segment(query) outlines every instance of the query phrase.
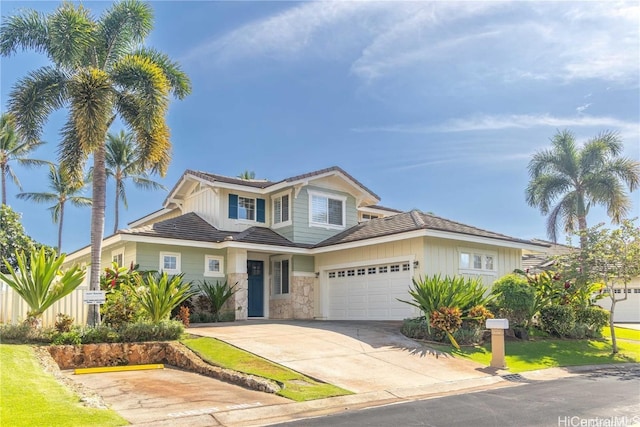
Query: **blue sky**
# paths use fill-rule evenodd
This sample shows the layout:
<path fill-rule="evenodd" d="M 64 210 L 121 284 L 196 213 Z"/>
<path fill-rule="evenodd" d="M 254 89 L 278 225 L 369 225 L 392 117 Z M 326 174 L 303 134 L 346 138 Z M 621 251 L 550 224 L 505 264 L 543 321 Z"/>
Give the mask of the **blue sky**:
<path fill-rule="evenodd" d="M 193 81 L 193 95 L 172 103 L 168 117 L 173 143 L 172 165 L 162 183 L 171 188 L 187 167 L 234 177 L 246 169 L 255 171 L 257 177 L 276 180 L 338 164 L 380 196 L 382 205 L 406 210 L 415 208 L 468 224 L 521 238 L 545 238 L 545 218 L 525 203 L 524 190 L 528 182 L 527 165 L 532 153 L 547 147 L 557 129 L 571 129 L 581 142 L 606 130 L 619 131 L 625 143 L 625 156 L 640 159 L 640 7 L 637 2 L 376 2 L 164 1 L 151 3 L 156 14 L 155 28 L 147 43 L 177 59 Z M 15 199 L 18 188 L 8 184 L 8 203 L 22 214 L 26 232 L 39 241 L 55 246 L 57 229 L 44 206 Z M 31 53 L 19 53 L 1 62 L 1 99 L 4 110 L 11 86 L 30 70 L 47 63 L 44 57 Z M 89 209 L 68 208 L 62 248 L 69 252 L 89 243 Z M 121 213 L 121 226 L 161 207 L 166 192 L 139 192 L 129 185 L 129 210 Z M 55 159 L 59 131 L 65 112 L 53 114 L 42 138 L 48 143 L 32 157 Z M 28 170 L 15 166 L 25 191 L 45 191 L 46 170 Z M 51 12 L 59 3 L 1 1 L 3 18 L 25 7 Z M 113 229 L 113 191 L 109 188 L 105 236 Z M 98 15 L 111 3 L 88 1 L 83 3 Z M 591 225 L 607 219 L 602 209 L 594 209 L 588 218 Z M 634 192 L 632 216 L 640 216 L 640 193 Z"/>

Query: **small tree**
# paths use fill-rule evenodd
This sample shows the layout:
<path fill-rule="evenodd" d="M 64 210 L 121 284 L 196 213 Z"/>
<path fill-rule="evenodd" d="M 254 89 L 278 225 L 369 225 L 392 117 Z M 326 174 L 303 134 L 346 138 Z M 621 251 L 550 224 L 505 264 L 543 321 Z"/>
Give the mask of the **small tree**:
<path fill-rule="evenodd" d="M 29 256 L 29 264 L 27 264 L 27 257 L 24 252 L 17 253 L 15 257 L 18 266 L 15 270 L 8 261 L 4 261 L 5 267 L 9 270 L 9 274 L 0 273 L 0 279 L 5 282 L 19 294 L 31 309 L 28 314 L 29 318 L 34 320 L 34 324 L 38 325 L 40 318 L 46 309 L 54 303 L 69 294 L 83 282 L 85 274 L 85 270 L 76 265 L 65 271 L 60 270 L 65 258 L 64 254 L 57 257 L 55 251 L 50 255 L 46 254 L 45 249 L 41 248 L 36 254 L 32 252 Z"/>
<path fill-rule="evenodd" d="M 222 283 L 217 281 L 213 284 L 205 280 L 199 283 L 199 287 L 205 297 L 209 301 L 214 322 L 219 322 L 221 318 L 221 310 L 225 303 L 235 294 L 236 290 L 234 289 L 238 283 L 230 287 L 228 285 L 226 281 Z"/>
<path fill-rule="evenodd" d="M 134 277 L 137 287 L 133 295 L 145 314 L 151 322 L 157 324 L 164 320 L 168 320 L 173 309 L 187 299 L 196 294 L 196 291 L 191 288 L 191 282 L 183 282 L 183 274 L 171 276 L 164 272 L 163 273 L 149 274 L 144 276 L 138 275 Z"/>
<path fill-rule="evenodd" d="M 612 350 L 614 354 L 618 352 L 614 324 L 614 316 L 616 304 L 627 299 L 628 291 L 628 285 L 632 278 L 640 276 L 640 228 L 634 224 L 634 220 L 624 220 L 619 228 L 611 230 L 603 228 L 603 224 L 592 227 L 580 234 L 580 238 L 584 245 L 580 250 L 561 256 L 558 262 L 566 269 L 568 274 L 574 276 L 577 283 L 582 286 L 594 283 L 602 283 L 611 301 L 609 324 L 612 338 Z M 623 285 L 621 295 L 614 292 L 615 285 Z"/>
<path fill-rule="evenodd" d="M 29 253 L 35 249 L 35 243 L 25 232 L 20 220 L 20 214 L 12 210 L 9 206 L 2 204 L 0 207 L 0 259 L 5 260 L 14 269 L 18 269 L 16 254 L 20 252 L 25 252 Z M 10 273 L 4 262 L 0 262 L 0 272 L 5 273 Z"/>

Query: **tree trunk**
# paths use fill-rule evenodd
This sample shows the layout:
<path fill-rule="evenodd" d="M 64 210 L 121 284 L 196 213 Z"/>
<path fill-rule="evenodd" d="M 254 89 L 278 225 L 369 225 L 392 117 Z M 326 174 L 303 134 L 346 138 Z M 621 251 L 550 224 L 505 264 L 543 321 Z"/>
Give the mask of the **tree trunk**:
<path fill-rule="evenodd" d="M 0 168 L 1 181 L 2 193 L 2 205 L 6 205 L 6 164 L 2 164 Z"/>
<path fill-rule="evenodd" d="M 610 317 L 609 322 L 612 344 L 612 354 L 617 354 L 618 352 L 617 342 L 616 340 L 614 322 L 614 314 L 616 302 L 615 296 L 613 299 L 612 297 L 612 302 L 610 312 Z M 613 292 L 613 289 L 611 289 L 611 292 Z"/>
<path fill-rule="evenodd" d="M 104 230 L 104 222 L 106 203 L 106 181 L 105 158 L 105 148 L 104 143 L 100 143 L 93 153 L 94 161 L 93 174 L 93 199 L 91 221 L 91 257 L 90 280 L 90 290 L 100 290 L 101 256 L 102 242 Z M 89 309 L 89 316 L 88 323 L 93 326 L 100 324 L 100 316 L 99 305 L 91 305 Z"/>
<path fill-rule="evenodd" d="M 63 225 L 64 213 L 64 202 L 61 202 L 60 213 L 58 235 L 58 243 L 57 250 L 58 254 L 62 254 L 61 244 L 62 240 Z"/>
<path fill-rule="evenodd" d="M 116 173 L 115 184 L 115 201 L 114 205 L 115 209 L 114 228 L 113 233 L 115 234 L 116 233 L 118 229 L 119 217 L 119 192 L 118 194 L 120 182 L 119 177 Z"/>
<path fill-rule="evenodd" d="M 586 215 L 582 214 L 581 214 L 579 215 L 578 216 L 578 225 L 580 233 L 580 245 L 581 249 L 585 249 L 587 242 L 587 235 L 586 237 L 587 226 Z"/>

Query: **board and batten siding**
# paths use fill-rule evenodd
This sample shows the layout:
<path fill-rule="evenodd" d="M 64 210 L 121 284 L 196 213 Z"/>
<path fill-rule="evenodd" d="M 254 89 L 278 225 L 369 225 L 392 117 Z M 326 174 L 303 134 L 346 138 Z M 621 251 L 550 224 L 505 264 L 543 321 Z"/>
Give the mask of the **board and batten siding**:
<path fill-rule="evenodd" d="M 522 251 L 518 249 L 471 243 L 468 242 L 434 238 L 425 238 L 424 244 L 424 267 L 421 269 L 424 275 L 430 276 L 436 274 L 447 275 L 452 276 L 461 274 L 467 277 L 481 277 L 486 287 L 491 287 L 494 281 L 506 274 L 512 273 L 514 269 L 521 268 L 521 257 Z M 481 253 L 492 253 L 496 255 L 496 270 L 494 274 L 487 274 L 483 272 L 479 274 L 467 274 L 468 269 L 463 272 L 460 269 L 460 252 L 463 250 L 475 250 Z"/>
<path fill-rule="evenodd" d="M 220 213 L 221 215 L 219 196 L 210 188 L 205 188 L 186 197 L 184 202 L 183 213 L 188 213 L 192 212 L 197 214 L 205 220 L 216 227 L 220 227 Z"/>
<path fill-rule="evenodd" d="M 140 270 L 160 270 L 160 252 L 176 253 L 180 254 L 180 270 L 184 275 L 184 280 L 197 282 L 205 279 L 211 282 L 220 281 L 224 281 L 225 277 L 204 277 L 205 255 L 224 256 L 224 275 L 227 273 L 226 251 L 202 248 L 192 248 L 183 246 L 161 245 L 157 245 L 146 243 L 137 243 L 137 261 L 140 266 Z"/>
<path fill-rule="evenodd" d="M 294 199 L 293 204 L 293 240 L 297 243 L 313 244 L 320 242 L 357 224 L 357 211 L 355 198 L 347 193 L 325 188 L 313 186 L 305 186 Z M 309 225 L 309 190 L 341 197 L 346 197 L 345 212 L 346 227 L 341 229 L 318 227 Z"/>

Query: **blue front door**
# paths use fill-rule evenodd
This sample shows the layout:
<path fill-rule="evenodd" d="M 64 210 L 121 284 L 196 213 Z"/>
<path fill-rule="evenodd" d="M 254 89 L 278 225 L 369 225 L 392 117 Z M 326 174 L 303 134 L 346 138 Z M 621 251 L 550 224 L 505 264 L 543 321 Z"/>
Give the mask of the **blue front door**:
<path fill-rule="evenodd" d="M 263 270 L 264 261 L 247 261 L 248 283 L 248 317 L 260 317 L 264 316 L 264 285 L 263 281 L 264 277 Z"/>

